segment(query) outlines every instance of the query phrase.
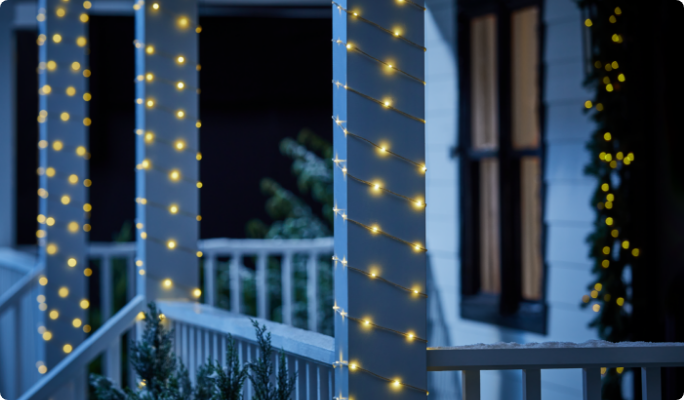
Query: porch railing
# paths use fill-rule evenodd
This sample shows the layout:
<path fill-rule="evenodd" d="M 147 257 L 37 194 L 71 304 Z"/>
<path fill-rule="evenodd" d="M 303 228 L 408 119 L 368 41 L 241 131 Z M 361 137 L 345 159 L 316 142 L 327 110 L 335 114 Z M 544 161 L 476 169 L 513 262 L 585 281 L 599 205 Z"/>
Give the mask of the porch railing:
<path fill-rule="evenodd" d="M 210 359 L 219 361 L 222 366 L 226 367 L 225 355 L 228 335 L 232 335 L 242 364 L 255 360 L 259 356 L 254 329 L 248 317 L 221 310 L 207 305 L 189 303 L 167 302 L 160 302 L 159 307 L 171 324 L 175 334 L 174 344 L 176 353 L 188 368 L 191 379 L 195 379 L 198 367 Z M 286 357 L 289 374 L 296 374 L 296 386 L 292 399 L 297 400 L 328 400 L 332 399 L 333 381 L 332 371 L 334 339 L 329 336 L 277 323 L 257 319 L 260 324 L 265 324 L 272 335 L 272 342 L 275 349 L 282 349 Z M 246 400 L 251 399 L 253 394 L 251 383 L 247 380 L 242 397 Z"/>
<path fill-rule="evenodd" d="M 583 400 L 601 400 L 601 377 L 603 368 L 640 368 L 642 379 L 642 400 L 661 400 L 661 368 L 684 366 L 684 343 L 649 343 L 637 342 L 613 343 L 598 341 L 591 341 L 583 344 L 561 343 L 548 343 L 525 345 L 506 344 L 500 345 L 480 345 L 445 348 L 428 348 L 427 371 L 462 371 L 463 400 L 480 400 L 480 370 L 506 370 L 515 369 L 523 371 L 523 400 L 541 400 L 541 370 L 578 368 L 583 370 Z"/>
<path fill-rule="evenodd" d="M 230 258 L 229 272 L 232 311 L 239 313 L 243 289 L 240 272 L 244 267 L 244 257 L 256 256 L 256 276 L 257 316 L 266 319 L 268 312 L 267 262 L 269 257 L 281 257 L 281 288 L 283 308 L 283 319 L 286 324 L 292 324 L 294 298 L 293 285 L 294 278 L 293 257 L 301 253 L 307 256 L 307 288 L 308 326 L 314 330 L 317 326 L 318 295 L 317 278 L 319 256 L 332 254 L 333 238 L 305 240 L 208 239 L 199 242 L 198 246 L 204 254 L 204 279 L 206 303 L 215 305 L 217 285 L 216 280 L 216 267 L 219 258 Z M 3 358 L 12 361 L 0 366 L 0 381 L 6 394 L 16 398 L 41 378 L 36 362 L 43 360 L 41 327 L 45 316 L 39 309 L 38 298 L 44 291 L 38 280 L 44 273 L 43 266 L 35 263 L 35 257 L 8 249 L 0 249 L 0 285 L 8 286 L 0 292 L 0 321 L 10 321 L 11 334 L 3 334 L 0 343 L 7 342 L 0 348 Z M 114 316 L 113 260 L 124 260 L 126 267 L 126 299 L 129 303 L 135 296 L 135 243 L 101 243 L 93 242 L 88 249 L 89 260 L 99 260 L 99 282 L 95 283 L 99 288 L 102 322 L 108 321 Z M 121 364 L 121 337 L 115 336 L 105 348 L 103 372 L 115 381 L 120 382 Z M 9 351 L 13 354 L 3 354 Z"/>

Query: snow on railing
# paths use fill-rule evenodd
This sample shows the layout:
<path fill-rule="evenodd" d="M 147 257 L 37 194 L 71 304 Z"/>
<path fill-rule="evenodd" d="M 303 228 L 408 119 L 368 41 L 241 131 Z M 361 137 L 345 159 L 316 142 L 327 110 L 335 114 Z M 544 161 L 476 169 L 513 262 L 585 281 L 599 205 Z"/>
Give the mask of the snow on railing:
<path fill-rule="evenodd" d="M 254 360 L 258 356 L 255 332 L 249 317 L 222 310 L 206 305 L 191 303 L 169 302 L 158 302 L 159 309 L 170 322 L 175 334 L 174 344 L 176 353 L 187 367 L 191 378 L 195 379 L 198 367 L 210 359 L 219 361 L 222 366 L 226 367 L 226 346 L 228 335 L 232 335 L 239 352 L 240 361 L 244 364 Z M 289 372 L 297 375 L 296 388 L 292 400 L 328 400 L 332 398 L 333 378 L 332 371 L 334 339 L 329 336 L 261 319 L 256 319 L 261 325 L 265 325 L 272 336 L 273 347 L 284 352 Z M 253 394 L 251 383 L 247 381 L 243 393 L 244 399 L 251 399 Z"/>
<path fill-rule="evenodd" d="M 579 368 L 583 369 L 583 400 L 601 400 L 601 368 L 641 368 L 642 378 L 642 400 L 661 400 L 661 367 L 684 366 L 684 343 L 654 343 L 634 342 L 612 343 L 604 341 L 589 341 L 581 344 L 557 342 L 537 343 L 526 344 L 502 343 L 488 345 L 482 344 L 454 347 L 428 349 L 428 371 L 463 371 L 463 400 L 480 400 L 480 370 L 495 370 L 518 369 L 523 371 L 523 400 L 541 400 L 541 369 L 556 369 Z"/>

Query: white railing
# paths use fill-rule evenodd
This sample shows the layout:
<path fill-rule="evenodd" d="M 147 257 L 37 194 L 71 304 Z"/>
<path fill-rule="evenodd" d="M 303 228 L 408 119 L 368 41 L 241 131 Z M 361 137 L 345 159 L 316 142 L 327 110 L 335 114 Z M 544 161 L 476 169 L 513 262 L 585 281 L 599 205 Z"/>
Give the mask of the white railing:
<path fill-rule="evenodd" d="M 255 333 L 251 321 L 248 317 L 201 304 L 170 302 L 160 302 L 158 305 L 160 310 L 170 322 L 175 334 L 174 344 L 176 353 L 187 367 L 194 383 L 198 367 L 210 359 L 218 361 L 225 369 L 226 365 L 225 357 L 228 334 L 233 336 L 242 365 L 254 360 L 259 356 Z M 282 349 L 286 357 L 288 372 L 296 375 L 296 386 L 291 400 L 330 400 L 333 396 L 333 359 L 334 339 L 330 336 L 260 319 L 256 319 L 260 324 L 265 325 L 272 336 L 272 344 L 275 349 Z M 247 380 L 243 393 L 244 400 L 251 399 L 253 394 L 251 383 Z"/>
<path fill-rule="evenodd" d="M 36 307 L 35 299 L 41 293 L 40 288 L 36 283 L 39 276 L 40 267 L 36 265 L 36 257 L 22 252 L 7 248 L 0 248 L 0 328 L 0 357 L 3 361 L 0 365 L 0 387 L 3 395 L 14 398 L 32 385 L 40 376 L 35 366 L 36 360 L 41 359 L 43 354 L 36 328 L 41 324 L 43 315 Z"/>
<path fill-rule="evenodd" d="M 301 254 L 307 255 L 307 269 L 308 325 L 314 331 L 318 325 L 317 315 L 319 291 L 317 285 L 318 257 L 332 255 L 333 238 L 305 240 L 217 239 L 202 240 L 197 244 L 204 254 L 204 282 L 207 304 L 215 304 L 217 286 L 216 281 L 216 267 L 219 258 L 228 257 L 231 263 L 229 267 L 232 311 L 239 313 L 243 287 L 239 272 L 244 269 L 243 257 L 257 256 L 256 273 L 257 315 L 262 318 L 268 315 L 267 261 L 269 257 L 281 257 L 282 263 L 281 268 L 283 320 L 291 325 L 294 300 L 293 283 L 294 279 L 293 256 Z M 35 257 L 9 249 L 0 249 L 0 322 L 12 329 L 4 329 L 0 338 L 0 354 L 4 359 L 13 361 L 0 365 L 0 382 L 3 386 L 3 394 L 16 398 L 41 378 L 36 363 L 44 359 L 42 338 L 38 328 L 43 325 L 44 314 L 38 309 L 37 297 L 43 293 L 43 287 L 38 284 L 38 280 L 44 273 L 44 267 L 36 264 Z M 130 303 L 135 295 L 135 243 L 94 243 L 88 246 L 88 259 L 99 261 L 99 293 L 103 323 L 110 320 L 114 314 L 113 259 L 125 260 L 127 281 L 126 300 Z M 103 372 L 114 381 L 121 383 L 121 337 L 115 336 L 104 346 Z M 128 384 L 134 383 L 134 374 L 128 373 L 131 380 Z"/>
<path fill-rule="evenodd" d="M 293 286 L 294 278 L 293 259 L 295 255 L 303 254 L 307 256 L 307 312 L 308 330 L 318 331 L 318 301 L 319 297 L 318 276 L 318 256 L 333 256 L 333 238 L 321 238 L 317 239 L 289 239 L 285 240 L 269 239 L 209 239 L 200 241 L 199 246 L 204 258 L 204 266 L 205 304 L 216 306 L 216 264 L 219 257 L 229 257 L 230 295 L 231 312 L 241 313 L 242 281 L 240 274 L 245 256 L 256 256 L 256 288 L 257 318 L 268 319 L 269 311 L 269 294 L 267 282 L 267 268 L 268 258 L 274 256 L 282 257 L 281 266 L 282 304 L 283 324 L 292 325 L 294 306 L 294 293 Z"/>
<path fill-rule="evenodd" d="M 500 370 L 515 369 L 523 371 L 523 400 L 541 400 L 541 369 L 558 369 L 579 368 L 583 369 L 583 400 L 601 400 L 601 376 L 602 368 L 641 368 L 642 400 L 661 400 L 661 368 L 684 366 L 684 343 L 651 343 L 635 342 L 613 343 L 598 341 L 592 341 L 581 344 L 563 343 L 481 345 L 428 349 L 428 371 L 462 371 L 463 400 L 480 400 L 480 370 Z"/>

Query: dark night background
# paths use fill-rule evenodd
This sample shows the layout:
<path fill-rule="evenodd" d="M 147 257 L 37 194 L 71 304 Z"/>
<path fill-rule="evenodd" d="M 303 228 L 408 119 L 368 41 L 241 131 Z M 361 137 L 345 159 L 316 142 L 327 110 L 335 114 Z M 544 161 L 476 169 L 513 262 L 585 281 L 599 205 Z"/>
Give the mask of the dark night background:
<path fill-rule="evenodd" d="M 200 190 L 201 238 L 225 237 L 244 238 L 246 221 L 255 218 L 270 221 L 264 207 L 266 199 L 259 189 L 260 178 L 270 177 L 297 193 L 296 181 L 290 170 L 291 160 L 279 154 L 279 141 L 285 137 L 295 138 L 301 129 L 308 128 L 325 139 L 331 140 L 332 87 L 330 83 L 332 71 L 332 57 L 330 53 L 331 23 L 329 19 L 262 18 L 264 17 L 201 17 L 200 52 L 200 117 L 202 124 L 200 135 L 200 178 L 204 187 Z M 127 221 L 133 222 L 135 217 L 134 50 L 134 17 L 114 17 L 92 16 L 90 25 L 90 89 L 93 99 L 90 103 L 90 115 L 93 121 L 90 131 L 90 178 L 94 181 L 89 193 L 92 206 L 90 241 L 111 241 Z M 34 71 L 38 61 L 35 31 L 23 31 L 18 34 L 18 87 L 27 88 L 18 92 L 18 155 L 18 195 L 17 244 L 35 244 L 35 218 L 37 207 L 37 129 L 38 85 Z"/>

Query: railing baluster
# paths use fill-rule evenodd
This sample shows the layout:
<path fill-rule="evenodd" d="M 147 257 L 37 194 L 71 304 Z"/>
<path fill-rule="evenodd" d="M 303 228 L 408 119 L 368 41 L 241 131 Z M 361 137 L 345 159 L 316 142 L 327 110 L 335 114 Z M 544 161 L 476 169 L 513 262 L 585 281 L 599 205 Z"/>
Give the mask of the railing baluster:
<path fill-rule="evenodd" d="M 17 398 L 22 391 L 22 370 L 24 361 L 21 353 L 25 342 L 22 333 L 22 314 L 23 316 L 22 303 L 23 297 L 15 302 L 14 310 L 14 335 L 15 339 L 14 352 L 14 362 L 15 384 L 15 390 L 16 396 Z M 10 363 L 5 363 L 5 365 L 9 367 Z"/>
<path fill-rule="evenodd" d="M 306 362 L 301 359 L 297 359 L 297 382 L 296 386 L 297 393 L 296 400 L 307 400 L 307 395 L 306 397 L 307 389 L 307 379 L 306 372 L 307 374 Z"/>
<path fill-rule="evenodd" d="M 601 372 L 600 368 L 583 368 L 583 400 L 601 400 Z"/>
<path fill-rule="evenodd" d="M 316 366 L 311 363 L 307 363 L 307 378 L 308 388 L 307 399 L 312 400 L 317 400 L 318 383 L 317 370 Z"/>
<path fill-rule="evenodd" d="M 463 396 L 463 400 L 480 400 L 480 370 L 466 370 L 462 372 Z"/>
<path fill-rule="evenodd" d="M 111 317 L 113 310 L 113 274 L 111 262 L 111 255 L 105 254 L 101 259 L 100 282 L 100 288 L 102 321 L 105 322 Z M 109 346 L 105 352 L 104 374 L 116 384 L 120 386 L 121 380 L 121 346 L 120 337 Z"/>
<path fill-rule="evenodd" d="M 187 366 L 190 376 L 191 381 L 195 384 L 196 383 L 194 378 L 196 375 L 195 365 L 196 355 L 197 343 L 195 339 L 195 332 L 196 328 L 193 326 L 188 326 L 188 348 L 189 352 L 187 362 Z"/>
<path fill-rule="evenodd" d="M 661 385 L 661 367 L 649 367 L 645 368 L 641 368 L 642 400 L 662 400 Z"/>
<path fill-rule="evenodd" d="M 211 306 L 215 306 L 215 297 L 216 293 L 215 282 L 215 255 L 212 253 L 205 253 L 204 263 L 205 303 Z"/>
<path fill-rule="evenodd" d="M 268 319 L 268 297 L 267 274 L 267 254 L 263 252 L 257 253 L 256 272 L 256 280 L 257 302 L 257 317 L 264 319 Z"/>
<path fill-rule="evenodd" d="M 135 257 L 135 253 L 133 253 L 128 255 L 126 259 L 126 277 L 127 281 L 126 294 L 126 300 L 129 301 L 136 295 L 136 276 Z"/>
<path fill-rule="evenodd" d="M 292 262 L 293 254 L 290 252 L 285 252 L 282 257 L 281 274 L 281 283 L 282 287 L 281 291 L 282 299 L 282 313 L 283 323 L 292 326 L 293 302 L 293 290 L 292 279 L 293 273 Z"/>
<path fill-rule="evenodd" d="M 318 275 L 317 264 L 318 254 L 313 252 L 309 254 L 307 262 L 307 300 L 308 322 L 308 329 L 317 333 L 318 329 Z"/>
<path fill-rule="evenodd" d="M 541 369 L 528 369 L 522 371 L 523 381 L 523 400 L 541 400 Z"/>
<path fill-rule="evenodd" d="M 230 282 L 231 293 L 230 296 L 231 298 L 230 311 L 237 313 L 240 313 L 241 309 L 241 287 L 240 268 L 242 255 L 237 252 L 232 253 L 229 266 Z"/>

